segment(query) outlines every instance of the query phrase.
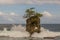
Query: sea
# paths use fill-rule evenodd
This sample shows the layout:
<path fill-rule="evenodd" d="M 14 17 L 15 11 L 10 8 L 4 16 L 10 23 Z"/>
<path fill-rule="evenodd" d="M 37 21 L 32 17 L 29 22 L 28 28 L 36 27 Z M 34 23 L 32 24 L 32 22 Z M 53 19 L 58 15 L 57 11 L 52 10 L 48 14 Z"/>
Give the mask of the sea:
<path fill-rule="evenodd" d="M 17 30 L 17 31 L 20 31 L 21 30 L 21 34 L 18 34 L 23 37 L 12 37 L 12 36 L 10 37 L 9 36 L 5 36 L 5 35 L 0 35 L 0 40 L 60 40 L 60 24 L 41 24 L 41 33 L 38 34 L 38 33 L 33 34 L 32 37 L 24 37 L 29 34 L 26 34 L 26 32 L 23 31 L 22 29 L 24 29 L 26 25 L 25 24 L 0 24 L 0 29 L 1 31 L 4 31 L 3 34 L 5 33 L 6 34 L 7 32 L 4 31 L 4 28 L 7 28 L 7 31 L 10 31 L 9 34 L 13 31 L 11 30 L 12 28 L 15 29 L 14 31 L 16 31 Z M 20 28 L 20 30 L 18 30 L 18 28 Z M 13 36 L 16 36 L 13 34 Z M 21 27 L 24 27 L 24 28 Z M 16 26 L 16 28 L 15 27 Z M 19 27 L 17 28 L 17 27 Z M 0 32 L 2 34 L 1 32 Z M 17 28 L 17 29 L 16 28 Z M 22 29 L 21 29 L 22 28 Z M 23 32 L 22 31 L 23 31 Z M 14 32 L 13 32 L 14 33 Z M 24 34 L 25 33 L 25 34 Z M 16 35 L 17 35 L 17 34 Z M 23 34 L 24 34 L 24 35 Z M 25 35 L 25 36 L 24 35 Z"/>

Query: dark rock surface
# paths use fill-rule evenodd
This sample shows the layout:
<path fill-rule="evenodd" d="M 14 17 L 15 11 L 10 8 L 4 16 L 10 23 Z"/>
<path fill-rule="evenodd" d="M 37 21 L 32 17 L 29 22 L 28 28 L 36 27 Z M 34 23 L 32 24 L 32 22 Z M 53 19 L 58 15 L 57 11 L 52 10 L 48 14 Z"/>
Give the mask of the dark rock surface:
<path fill-rule="evenodd" d="M 40 18 L 36 16 L 33 16 L 31 17 L 26 20 L 26 31 L 27 31 L 31 34 L 33 34 L 35 32 L 40 33 Z"/>

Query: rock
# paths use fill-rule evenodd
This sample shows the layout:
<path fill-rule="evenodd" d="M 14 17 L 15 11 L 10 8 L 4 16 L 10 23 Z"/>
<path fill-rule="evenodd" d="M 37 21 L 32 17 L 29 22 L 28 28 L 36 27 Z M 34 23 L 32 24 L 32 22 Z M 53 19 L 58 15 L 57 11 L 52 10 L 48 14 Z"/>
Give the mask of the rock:
<path fill-rule="evenodd" d="M 60 40 L 60 36 L 55 36 L 57 37 L 53 40 Z"/>
<path fill-rule="evenodd" d="M 44 39 L 55 39 L 55 37 L 44 37 Z"/>
<path fill-rule="evenodd" d="M 40 33 L 40 18 L 36 16 L 33 16 L 31 17 L 26 20 L 26 31 L 27 31 L 31 34 L 33 34 L 35 32 Z"/>

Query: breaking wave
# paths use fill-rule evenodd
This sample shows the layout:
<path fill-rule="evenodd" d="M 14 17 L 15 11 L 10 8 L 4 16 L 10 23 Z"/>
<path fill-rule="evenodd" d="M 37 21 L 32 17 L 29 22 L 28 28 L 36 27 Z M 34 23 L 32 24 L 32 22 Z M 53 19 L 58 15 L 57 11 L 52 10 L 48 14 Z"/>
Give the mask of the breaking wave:
<path fill-rule="evenodd" d="M 6 28 L 4 31 L 0 31 L 0 36 L 4 36 L 15 37 L 29 37 L 29 33 L 25 31 L 26 28 L 21 25 L 15 26 L 17 25 L 14 25 L 11 30 L 12 31 L 6 31 Z M 60 32 L 53 32 L 46 29 L 42 27 L 41 28 L 41 33 L 35 33 L 31 36 L 34 37 L 41 37 L 39 38 L 47 37 L 51 37 L 60 36 Z"/>

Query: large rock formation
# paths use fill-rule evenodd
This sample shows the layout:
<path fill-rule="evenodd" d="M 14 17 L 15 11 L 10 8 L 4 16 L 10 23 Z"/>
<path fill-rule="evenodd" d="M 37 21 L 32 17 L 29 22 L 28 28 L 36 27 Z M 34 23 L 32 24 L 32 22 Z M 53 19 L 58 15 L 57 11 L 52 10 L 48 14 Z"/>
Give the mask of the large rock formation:
<path fill-rule="evenodd" d="M 27 30 L 30 34 L 31 35 L 35 32 L 40 33 L 40 18 L 37 16 L 31 16 L 33 17 L 29 17 L 26 21 L 26 32 Z"/>

